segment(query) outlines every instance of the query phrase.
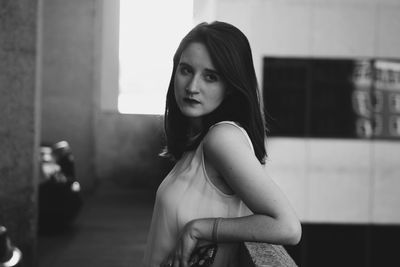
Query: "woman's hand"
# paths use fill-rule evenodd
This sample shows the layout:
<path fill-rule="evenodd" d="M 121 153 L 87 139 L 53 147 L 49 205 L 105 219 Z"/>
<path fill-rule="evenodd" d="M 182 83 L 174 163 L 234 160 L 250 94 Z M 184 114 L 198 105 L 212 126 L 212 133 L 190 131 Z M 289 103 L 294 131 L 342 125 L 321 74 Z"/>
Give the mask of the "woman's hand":
<path fill-rule="evenodd" d="M 200 237 L 199 231 L 196 227 L 196 223 L 199 220 L 194 220 L 187 223 L 183 229 L 180 236 L 178 240 L 175 248 L 168 257 L 161 265 L 161 267 L 189 267 L 189 262 L 190 256 L 197 245 L 199 241 Z"/>

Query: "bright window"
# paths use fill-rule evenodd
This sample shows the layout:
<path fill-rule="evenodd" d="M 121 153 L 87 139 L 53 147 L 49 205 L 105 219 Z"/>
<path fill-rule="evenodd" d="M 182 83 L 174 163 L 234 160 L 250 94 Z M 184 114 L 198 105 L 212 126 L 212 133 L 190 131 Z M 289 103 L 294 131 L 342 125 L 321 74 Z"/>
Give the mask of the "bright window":
<path fill-rule="evenodd" d="M 119 86 L 118 109 L 120 113 L 153 114 L 163 114 L 165 107 L 165 99 L 173 64 L 172 57 L 180 41 L 183 37 L 193 26 L 193 0 L 148 0 L 144 1 L 132 0 L 120 0 L 119 69 Z"/>

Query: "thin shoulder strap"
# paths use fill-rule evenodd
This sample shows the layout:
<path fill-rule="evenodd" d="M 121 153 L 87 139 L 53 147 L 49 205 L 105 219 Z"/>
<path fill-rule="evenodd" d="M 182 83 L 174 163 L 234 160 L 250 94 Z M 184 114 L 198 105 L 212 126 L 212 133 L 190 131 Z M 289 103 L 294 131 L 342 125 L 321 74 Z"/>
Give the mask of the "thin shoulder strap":
<path fill-rule="evenodd" d="M 254 148 L 250 138 L 247 133 L 246 130 L 237 123 L 233 121 L 220 121 L 211 126 L 210 129 L 217 125 L 222 124 L 229 124 L 234 126 L 242 131 L 242 132 L 245 136 L 253 152 L 254 152 Z"/>

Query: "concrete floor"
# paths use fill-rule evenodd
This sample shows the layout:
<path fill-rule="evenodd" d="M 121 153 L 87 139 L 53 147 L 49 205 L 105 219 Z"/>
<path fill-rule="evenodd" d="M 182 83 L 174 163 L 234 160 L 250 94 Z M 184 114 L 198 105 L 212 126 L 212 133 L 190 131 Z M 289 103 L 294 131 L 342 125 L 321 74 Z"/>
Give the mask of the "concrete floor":
<path fill-rule="evenodd" d="M 69 267 L 73 266 L 120 267 L 128 267 L 140 266 L 153 207 L 154 192 L 149 190 L 141 190 L 119 186 L 111 182 L 103 182 L 92 195 L 85 196 L 84 205 L 77 219 L 69 230 L 61 234 L 53 235 L 40 235 L 38 241 L 38 255 L 39 267 Z"/>

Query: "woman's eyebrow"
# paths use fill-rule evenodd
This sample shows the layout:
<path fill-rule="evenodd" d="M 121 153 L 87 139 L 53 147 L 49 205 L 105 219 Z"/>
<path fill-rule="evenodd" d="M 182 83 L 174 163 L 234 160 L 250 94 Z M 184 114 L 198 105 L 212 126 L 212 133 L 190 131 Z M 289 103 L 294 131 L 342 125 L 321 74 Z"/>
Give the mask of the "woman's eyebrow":
<path fill-rule="evenodd" d="M 217 70 L 206 68 L 205 70 L 206 72 L 220 76 L 220 74 Z"/>
<path fill-rule="evenodd" d="M 208 68 L 203 69 L 207 72 L 212 73 L 218 75 L 220 75 L 218 71 L 214 69 Z M 189 63 L 183 62 L 179 62 L 178 66 L 182 66 L 187 67 L 193 68 L 192 67 Z"/>
<path fill-rule="evenodd" d="M 187 63 L 183 62 L 179 62 L 178 66 L 180 66 L 191 67 L 191 65 Z"/>

